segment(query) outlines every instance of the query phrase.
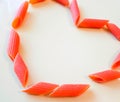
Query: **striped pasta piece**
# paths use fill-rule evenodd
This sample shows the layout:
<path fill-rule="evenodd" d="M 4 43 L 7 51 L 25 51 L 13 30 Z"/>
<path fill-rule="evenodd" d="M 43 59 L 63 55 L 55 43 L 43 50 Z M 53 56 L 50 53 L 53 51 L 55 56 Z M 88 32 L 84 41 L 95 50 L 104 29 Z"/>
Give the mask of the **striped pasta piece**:
<path fill-rule="evenodd" d="M 20 42 L 20 38 L 17 32 L 12 29 L 10 33 L 10 35 L 8 45 L 7 51 L 8 55 L 11 59 L 12 60 L 14 60 L 17 53 L 18 53 Z"/>
<path fill-rule="evenodd" d="M 18 53 L 15 58 L 14 63 L 14 70 L 20 82 L 21 82 L 22 86 L 25 86 L 27 82 L 28 76 L 28 71 L 27 67 L 24 62 L 22 58 L 19 53 Z"/>
<path fill-rule="evenodd" d="M 69 1 L 67 0 L 53 0 L 63 5 L 64 6 L 68 6 L 69 5 Z"/>
<path fill-rule="evenodd" d="M 99 19 L 95 19 L 87 18 L 83 20 L 78 26 L 78 27 L 91 28 L 101 28 L 105 25 L 107 24 L 108 20 Z"/>
<path fill-rule="evenodd" d="M 54 97 L 73 97 L 83 94 L 90 86 L 87 84 L 64 84 L 60 86 L 54 90 L 53 91 L 53 92 L 49 94 L 49 96 Z"/>
<path fill-rule="evenodd" d="M 80 13 L 78 5 L 76 0 L 72 0 L 71 4 L 70 5 L 70 9 L 72 16 L 73 20 L 76 26 L 78 24 L 80 17 Z"/>
<path fill-rule="evenodd" d="M 114 80 L 115 79 L 120 78 L 120 72 L 112 70 L 106 70 L 104 71 L 92 74 L 89 75 L 90 78 L 94 81 L 100 83 L 102 83 Z"/>
<path fill-rule="evenodd" d="M 20 6 L 16 15 L 12 22 L 12 27 L 14 28 L 18 28 L 22 23 L 24 19 L 28 8 L 28 4 L 30 4 L 26 1 L 24 2 L 20 5 Z"/>
<path fill-rule="evenodd" d="M 113 62 L 112 67 L 112 69 L 115 69 L 120 67 L 120 53 L 119 53 Z"/>
<path fill-rule="evenodd" d="M 45 1 L 46 0 L 29 0 L 29 3 L 34 4 Z"/>
<path fill-rule="evenodd" d="M 26 89 L 23 90 L 23 92 L 25 92 L 29 94 L 36 95 L 47 95 L 48 94 L 57 87 L 59 86 L 56 84 L 49 83 L 45 82 L 40 82 L 36 84 L 31 86 Z"/>
<path fill-rule="evenodd" d="M 107 27 L 110 32 L 120 41 L 120 28 L 116 25 L 112 23 L 107 23 Z"/>

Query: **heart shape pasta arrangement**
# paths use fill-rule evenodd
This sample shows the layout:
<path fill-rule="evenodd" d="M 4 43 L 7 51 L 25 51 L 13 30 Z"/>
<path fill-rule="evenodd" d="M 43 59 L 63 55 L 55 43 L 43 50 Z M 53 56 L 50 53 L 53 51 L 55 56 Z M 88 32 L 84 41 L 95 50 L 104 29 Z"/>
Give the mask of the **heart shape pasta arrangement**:
<path fill-rule="evenodd" d="M 45 1 L 43 0 L 31 0 L 28 2 L 26 1 L 21 4 L 15 17 L 12 22 L 12 25 L 13 29 L 11 30 L 8 44 L 8 48 L 7 51 L 8 55 L 13 62 L 14 64 L 14 71 L 19 80 L 23 87 L 25 87 L 27 82 L 28 76 L 28 69 L 26 65 L 19 52 L 20 39 L 19 34 L 14 30 L 19 27 L 20 27 L 22 23 L 27 12 L 27 10 L 30 3 L 32 5 L 41 2 Z M 59 85 L 52 83 L 44 82 L 40 82 L 36 84 L 35 84 L 24 89 L 23 92 L 34 95 L 46 95 L 52 97 L 72 97 L 80 95 L 84 93 L 90 86 L 89 84 L 67 84 Z M 80 21 L 80 13 L 78 5 L 76 0 L 72 0 L 72 1 L 70 4 L 68 0 L 54 0 L 54 1 L 59 3 L 69 9 L 71 13 L 75 26 L 79 28 L 91 28 L 100 29 L 106 27 L 119 41 L 120 39 L 120 30 L 115 24 L 111 23 L 110 24 L 108 20 L 98 19 L 85 18 L 83 21 Z M 107 82 L 115 79 L 120 78 L 120 72 L 113 69 L 118 69 L 118 68 L 120 65 L 120 53 L 115 59 L 110 69 L 104 71 L 91 74 L 89 76 L 92 80 L 96 82 L 101 83 Z"/>

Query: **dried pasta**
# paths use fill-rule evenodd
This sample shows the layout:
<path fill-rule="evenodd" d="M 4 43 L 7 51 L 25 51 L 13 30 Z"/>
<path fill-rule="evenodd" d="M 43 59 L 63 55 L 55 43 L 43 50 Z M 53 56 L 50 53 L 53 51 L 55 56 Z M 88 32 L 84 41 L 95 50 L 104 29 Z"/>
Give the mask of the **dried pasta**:
<path fill-rule="evenodd" d="M 71 4 L 70 5 L 70 9 L 72 16 L 73 20 L 76 26 L 78 24 L 80 17 L 80 13 L 78 5 L 76 0 L 72 0 Z"/>
<path fill-rule="evenodd" d="M 115 69 L 120 67 L 120 53 L 119 53 L 113 62 L 112 67 L 112 69 Z"/>
<path fill-rule="evenodd" d="M 57 87 L 59 86 L 56 84 L 49 83 L 45 82 L 40 82 L 36 84 L 31 86 L 26 89 L 23 90 L 23 92 L 25 92 L 29 94 L 36 95 L 46 95 L 50 93 L 52 91 Z"/>
<path fill-rule="evenodd" d="M 28 6 L 28 2 L 26 1 L 22 3 L 19 8 L 15 17 L 12 22 L 12 27 L 14 28 L 18 28 L 22 23 L 24 19 L 27 12 Z"/>
<path fill-rule="evenodd" d="M 120 41 L 120 28 L 116 25 L 112 23 L 107 23 L 107 27 L 110 32 Z"/>
<path fill-rule="evenodd" d="M 102 83 L 114 80 L 120 78 L 120 72 L 113 70 L 106 70 L 104 71 L 92 74 L 89 75 L 90 78 L 94 81 L 100 83 Z"/>
<path fill-rule="evenodd" d="M 10 35 L 8 45 L 7 51 L 8 55 L 11 59 L 12 60 L 14 60 L 15 57 L 18 52 L 20 43 L 20 39 L 18 33 L 14 30 L 12 29 L 10 33 Z"/>
<path fill-rule="evenodd" d="M 67 0 L 53 0 L 63 5 L 64 6 L 68 6 L 69 5 L 69 1 Z"/>
<path fill-rule="evenodd" d="M 108 20 L 98 19 L 85 18 L 78 26 L 78 27 L 91 28 L 101 28 L 105 25 L 107 24 Z"/>
<path fill-rule="evenodd" d="M 45 1 L 46 0 L 29 0 L 29 3 L 34 4 Z"/>
<path fill-rule="evenodd" d="M 24 62 L 20 54 L 18 53 L 15 58 L 14 63 L 14 71 L 16 74 L 19 80 L 23 86 L 25 86 L 27 82 L 28 76 L 28 71 L 27 67 Z"/>
<path fill-rule="evenodd" d="M 64 84 L 58 87 L 54 90 L 53 89 L 53 93 L 52 91 L 49 96 L 54 97 L 73 97 L 83 94 L 89 87 L 89 85 L 87 84 Z"/>

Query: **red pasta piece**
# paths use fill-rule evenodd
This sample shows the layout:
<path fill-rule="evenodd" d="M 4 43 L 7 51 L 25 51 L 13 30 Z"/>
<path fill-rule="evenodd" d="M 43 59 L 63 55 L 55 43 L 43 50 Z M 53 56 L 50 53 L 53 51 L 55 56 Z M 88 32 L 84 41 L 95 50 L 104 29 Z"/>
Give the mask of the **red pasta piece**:
<path fill-rule="evenodd" d="M 80 17 L 80 13 L 78 5 L 76 0 L 72 0 L 71 4 L 70 5 L 70 12 L 71 10 L 73 20 L 76 26 L 78 24 Z"/>
<path fill-rule="evenodd" d="M 120 30 L 117 25 L 116 25 L 112 23 L 107 23 L 107 27 L 110 32 L 120 41 Z"/>
<path fill-rule="evenodd" d="M 18 33 L 16 32 L 12 29 L 10 33 L 10 35 L 8 45 L 7 52 L 9 57 L 10 57 L 13 61 L 15 57 L 18 52 L 20 43 L 20 39 Z"/>
<path fill-rule="evenodd" d="M 112 67 L 112 69 L 115 69 L 120 67 L 120 53 L 119 53 L 113 62 Z"/>
<path fill-rule="evenodd" d="M 63 5 L 64 6 L 68 6 L 69 5 L 69 1 L 67 0 L 53 0 Z"/>
<path fill-rule="evenodd" d="M 12 22 L 12 27 L 14 28 L 18 28 L 22 23 L 25 17 L 28 7 L 28 2 L 26 1 L 24 2 L 23 2 L 19 8 L 17 13 L 15 17 Z"/>
<path fill-rule="evenodd" d="M 18 78 L 23 86 L 25 86 L 27 82 L 28 76 L 28 72 L 27 67 L 24 62 L 19 53 L 18 53 L 15 58 L 14 63 L 14 70 Z"/>
<path fill-rule="evenodd" d="M 89 87 L 89 85 L 87 84 L 65 84 L 60 86 L 54 90 L 53 91 L 49 96 L 56 97 L 73 97 L 83 94 Z"/>
<path fill-rule="evenodd" d="M 107 70 L 105 71 L 100 72 L 93 74 L 89 75 L 90 78 L 94 81 L 100 83 L 102 83 L 114 80 L 115 79 L 120 78 L 120 72 L 112 70 Z"/>
<path fill-rule="evenodd" d="M 105 25 L 107 24 L 108 20 L 99 19 L 95 19 L 87 18 L 83 20 L 79 25 L 79 27 L 92 28 L 101 28 Z"/>
<path fill-rule="evenodd" d="M 45 1 L 46 0 L 29 0 L 29 3 L 34 4 Z"/>
<path fill-rule="evenodd" d="M 22 91 L 27 93 L 29 94 L 38 95 L 43 95 L 48 94 L 57 87 L 59 86 L 56 84 L 48 83 L 44 82 L 40 82 L 36 84 L 32 86 L 31 86 L 28 88 Z"/>

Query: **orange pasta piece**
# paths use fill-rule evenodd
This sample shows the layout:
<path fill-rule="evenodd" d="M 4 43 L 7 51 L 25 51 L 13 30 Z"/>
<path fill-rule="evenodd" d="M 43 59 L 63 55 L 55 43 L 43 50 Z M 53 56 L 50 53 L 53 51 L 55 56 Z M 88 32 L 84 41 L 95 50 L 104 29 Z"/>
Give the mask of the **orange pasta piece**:
<path fill-rule="evenodd" d="M 73 97 L 83 94 L 89 87 L 89 85 L 87 84 L 65 84 L 60 86 L 54 90 L 53 91 L 49 96 L 54 97 Z"/>
<path fill-rule="evenodd" d="M 110 32 L 120 41 L 120 30 L 117 25 L 116 25 L 112 23 L 107 23 L 107 27 Z"/>
<path fill-rule="evenodd" d="M 59 86 L 56 84 L 48 83 L 44 82 L 40 82 L 36 84 L 31 86 L 24 90 L 22 91 L 28 93 L 28 94 L 37 95 L 43 95 L 48 94 L 57 87 Z"/>
<path fill-rule="evenodd" d="M 14 63 L 14 70 L 18 78 L 23 86 L 25 86 L 27 82 L 28 76 L 28 72 L 27 67 L 24 62 L 19 53 L 18 53 L 15 58 Z"/>
<path fill-rule="evenodd" d="M 72 16 L 73 20 L 76 26 L 78 24 L 80 17 L 80 13 L 77 2 L 76 0 L 72 0 L 71 4 L 70 5 L 70 9 Z"/>
<path fill-rule="evenodd" d="M 12 22 L 12 27 L 14 28 L 18 28 L 22 23 L 25 17 L 28 7 L 28 2 L 26 1 L 24 2 L 23 2 L 20 6 L 16 15 Z"/>
<path fill-rule="evenodd" d="M 29 3 L 34 4 L 45 1 L 46 0 L 29 0 Z"/>
<path fill-rule="evenodd" d="M 18 33 L 16 32 L 12 29 L 10 33 L 10 35 L 8 45 L 7 52 L 9 57 L 10 57 L 13 61 L 15 57 L 18 52 L 20 43 L 20 39 Z"/>
<path fill-rule="evenodd" d="M 95 19 L 87 18 L 83 20 L 78 26 L 78 27 L 91 28 L 101 28 L 105 25 L 107 24 L 108 20 L 99 19 Z"/>
<path fill-rule="evenodd" d="M 69 1 L 67 0 L 53 0 L 63 5 L 64 6 L 68 6 L 69 5 Z"/>
<path fill-rule="evenodd" d="M 94 81 L 100 83 L 102 83 L 114 80 L 115 79 L 120 78 L 120 72 L 112 70 L 107 70 L 105 71 L 100 72 L 93 74 L 89 75 L 90 78 Z"/>
<path fill-rule="evenodd" d="M 113 62 L 112 67 L 112 69 L 120 68 L 120 53 L 119 53 Z"/>

